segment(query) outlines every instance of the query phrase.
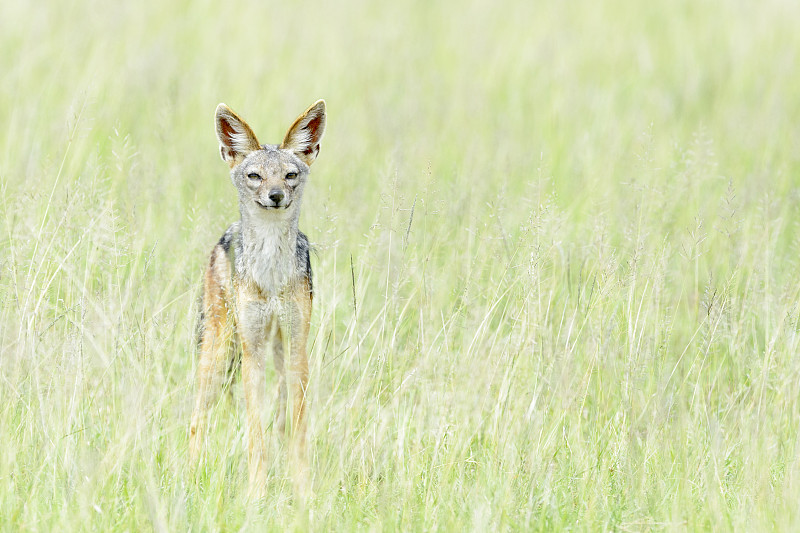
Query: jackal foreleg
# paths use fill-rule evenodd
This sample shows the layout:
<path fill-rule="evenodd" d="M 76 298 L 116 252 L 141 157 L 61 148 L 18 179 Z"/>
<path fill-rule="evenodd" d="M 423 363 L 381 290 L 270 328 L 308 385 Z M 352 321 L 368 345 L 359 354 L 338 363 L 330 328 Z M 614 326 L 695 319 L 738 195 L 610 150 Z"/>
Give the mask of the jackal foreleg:
<path fill-rule="evenodd" d="M 230 363 L 230 348 L 232 332 L 229 318 L 223 308 L 223 312 L 211 314 L 205 313 L 200 349 L 200 355 L 197 376 L 197 395 L 190 427 L 190 460 L 195 463 L 200 459 L 204 443 L 209 410 L 218 400 L 224 384 Z"/>
<path fill-rule="evenodd" d="M 292 294 L 288 317 L 289 359 L 285 374 L 291 420 L 289 443 L 290 460 L 294 461 L 294 467 L 302 471 L 308 470 L 306 451 L 307 423 L 305 415 L 307 406 L 307 389 L 309 373 L 307 353 L 306 349 L 308 336 L 312 302 L 309 284 L 304 280 L 295 287 Z"/>

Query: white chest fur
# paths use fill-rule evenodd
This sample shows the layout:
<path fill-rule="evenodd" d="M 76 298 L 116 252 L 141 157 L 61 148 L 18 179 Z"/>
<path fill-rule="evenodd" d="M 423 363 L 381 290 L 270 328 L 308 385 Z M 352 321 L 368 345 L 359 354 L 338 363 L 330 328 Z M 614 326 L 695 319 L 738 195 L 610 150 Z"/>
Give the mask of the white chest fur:
<path fill-rule="evenodd" d="M 299 274 L 296 261 L 297 231 L 283 223 L 272 223 L 265 221 L 252 221 L 253 223 L 242 226 L 242 234 L 241 249 L 237 257 L 237 267 L 243 275 L 253 280 L 266 297 L 277 297 Z"/>

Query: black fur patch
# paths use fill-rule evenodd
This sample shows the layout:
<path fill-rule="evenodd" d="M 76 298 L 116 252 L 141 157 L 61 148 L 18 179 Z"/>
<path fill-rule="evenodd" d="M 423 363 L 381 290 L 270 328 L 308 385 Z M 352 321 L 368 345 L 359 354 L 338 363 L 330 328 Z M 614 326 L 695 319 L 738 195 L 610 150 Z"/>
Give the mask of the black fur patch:
<path fill-rule="evenodd" d="M 217 243 L 222 247 L 226 254 L 229 253 L 230 247 L 233 241 L 234 233 L 231 225 L 226 231 Z"/>
<path fill-rule="evenodd" d="M 313 290 L 312 271 L 310 261 L 310 245 L 307 236 L 298 230 L 298 232 L 296 251 L 296 255 L 298 267 L 304 271 L 308 280 L 310 294 L 313 296 Z"/>

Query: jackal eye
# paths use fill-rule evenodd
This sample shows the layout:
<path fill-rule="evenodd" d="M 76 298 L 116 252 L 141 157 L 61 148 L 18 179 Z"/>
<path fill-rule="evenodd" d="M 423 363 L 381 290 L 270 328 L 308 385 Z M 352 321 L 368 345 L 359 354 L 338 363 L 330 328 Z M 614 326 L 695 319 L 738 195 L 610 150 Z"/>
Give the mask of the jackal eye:
<path fill-rule="evenodd" d="M 256 173 L 249 173 L 247 177 L 253 180 L 258 180 L 260 181 L 262 179 L 260 175 Z"/>
<path fill-rule="evenodd" d="M 298 174 L 295 172 L 289 172 L 291 173 L 287 173 L 285 177 L 286 180 L 289 180 L 297 178 Z"/>

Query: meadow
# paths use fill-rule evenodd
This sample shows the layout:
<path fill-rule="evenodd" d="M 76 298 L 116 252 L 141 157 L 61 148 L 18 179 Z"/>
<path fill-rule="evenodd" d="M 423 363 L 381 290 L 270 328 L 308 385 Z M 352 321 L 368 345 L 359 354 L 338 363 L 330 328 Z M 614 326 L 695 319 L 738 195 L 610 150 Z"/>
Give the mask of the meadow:
<path fill-rule="evenodd" d="M 795 531 L 800 529 L 800 97 L 800 4 L 784 0 L 530 1 L 264 3 L 45 1 L 0 3 L 0 487 L 0 531 L 650 531 Z M 241 383 L 215 408 L 206 464 L 195 472 L 188 461 L 188 427 L 195 389 L 197 300 L 207 255 L 228 224 L 238 218 L 236 194 L 220 156 L 212 122 L 215 106 L 224 101 L 250 122 L 262 142 L 279 142 L 293 118 L 319 97 L 328 101 L 328 128 L 304 198 L 301 226 L 314 246 L 315 297 L 310 339 L 309 444 L 313 494 L 304 504 L 294 496 L 282 444 L 273 434 L 267 499 L 247 499 L 247 449 Z"/>

